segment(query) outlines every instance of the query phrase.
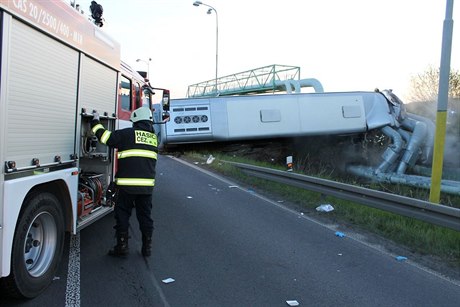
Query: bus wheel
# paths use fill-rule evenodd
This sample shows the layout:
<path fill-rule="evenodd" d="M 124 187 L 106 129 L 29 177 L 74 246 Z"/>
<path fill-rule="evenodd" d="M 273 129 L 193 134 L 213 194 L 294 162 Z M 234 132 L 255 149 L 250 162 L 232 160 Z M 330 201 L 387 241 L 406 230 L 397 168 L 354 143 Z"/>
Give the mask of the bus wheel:
<path fill-rule="evenodd" d="M 62 208 L 57 198 L 52 193 L 40 193 L 33 195 L 26 200 L 17 225 L 14 237 L 11 264 L 11 271 L 10 276 L 6 278 L 6 289 L 9 294 L 15 297 L 19 297 L 32 298 L 37 296 L 41 293 L 49 286 L 53 279 L 58 268 L 63 249 L 65 233 L 64 230 L 64 221 Z"/>

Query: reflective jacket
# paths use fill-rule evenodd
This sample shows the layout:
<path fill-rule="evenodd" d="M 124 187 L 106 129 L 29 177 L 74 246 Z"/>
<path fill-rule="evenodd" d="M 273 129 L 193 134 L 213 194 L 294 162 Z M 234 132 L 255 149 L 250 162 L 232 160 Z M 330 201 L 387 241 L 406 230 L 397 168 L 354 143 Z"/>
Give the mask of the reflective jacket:
<path fill-rule="evenodd" d="M 150 121 L 141 121 L 134 123 L 133 127 L 112 131 L 106 130 L 98 120 L 92 120 L 92 131 L 97 137 L 102 144 L 118 149 L 117 157 L 118 159 L 118 169 L 115 176 L 115 182 L 118 187 L 131 194 L 152 194 L 155 182 L 155 170 L 158 150 L 157 145 L 157 138 L 154 132 L 153 126 Z"/>

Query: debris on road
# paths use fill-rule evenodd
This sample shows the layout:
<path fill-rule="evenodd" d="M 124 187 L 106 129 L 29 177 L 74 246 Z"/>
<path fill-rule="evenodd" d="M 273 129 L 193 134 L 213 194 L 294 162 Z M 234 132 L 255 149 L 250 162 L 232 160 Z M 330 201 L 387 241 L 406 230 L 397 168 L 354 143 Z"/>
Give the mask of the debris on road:
<path fill-rule="evenodd" d="M 336 236 L 341 238 L 345 237 L 345 234 L 341 232 L 337 231 L 335 234 Z"/>
<path fill-rule="evenodd" d="M 207 160 L 206 163 L 206 164 L 210 165 L 208 164 L 212 164 L 215 159 L 213 156 L 214 155 L 210 155 Z"/>
<path fill-rule="evenodd" d="M 162 282 L 166 284 L 167 284 L 171 283 L 175 281 L 173 278 L 165 278 L 167 279 L 163 279 Z"/>
<path fill-rule="evenodd" d="M 403 256 L 398 256 L 394 258 L 398 261 L 403 261 L 407 260 L 407 257 Z"/>
<path fill-rule="evenodd" d="M 298 301 L 296 300 L 287 300 L 286 303 L 290 306 L 298 306 L 300 305 Z"/>
<path fill-rule="evenodd" d="M 319 206 L 316 209 L 317 211 L 322 212 L 330 212 L 334 210 L 333 206 L 329 204 L 323 204 Z"/>

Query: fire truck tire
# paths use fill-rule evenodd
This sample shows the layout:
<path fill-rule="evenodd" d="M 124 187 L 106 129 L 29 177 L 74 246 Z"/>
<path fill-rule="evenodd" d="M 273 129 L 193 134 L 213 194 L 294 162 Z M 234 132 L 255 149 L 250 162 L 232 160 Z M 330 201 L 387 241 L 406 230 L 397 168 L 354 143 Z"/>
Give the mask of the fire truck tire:
<path fill-rule="evenodd" d="M 65 235 L 64 228 L 64 220 L 62 208 L 57 198 L 51 193 L 44 192 L 32 195 L 26 199 L 25 204 L 21 212 L 14 236 L 11 264 L 11 272 L 9 276 L 3 280 L 5 289 L 10 296 L 20 298 L 32 298 L 37 296 L 41 293 L 49 286 L 53 279 L 58 268 L 60 259 L 62 255 Z"/>

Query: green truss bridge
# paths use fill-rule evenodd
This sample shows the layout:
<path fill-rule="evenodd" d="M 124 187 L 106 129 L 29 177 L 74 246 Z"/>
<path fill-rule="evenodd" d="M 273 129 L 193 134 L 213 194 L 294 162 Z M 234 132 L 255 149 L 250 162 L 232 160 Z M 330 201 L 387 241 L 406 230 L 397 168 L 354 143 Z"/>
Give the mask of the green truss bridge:
<path fill-rule="evenodd" d="M 264 93 L 285 90 L 290 86 L 284 82 L 292 80 L 300 81 L 300 67 L 274 64 L 233 74 L 215 79 L 210 80 L 188 86 L 187 98 L 209 97 Z"/>

